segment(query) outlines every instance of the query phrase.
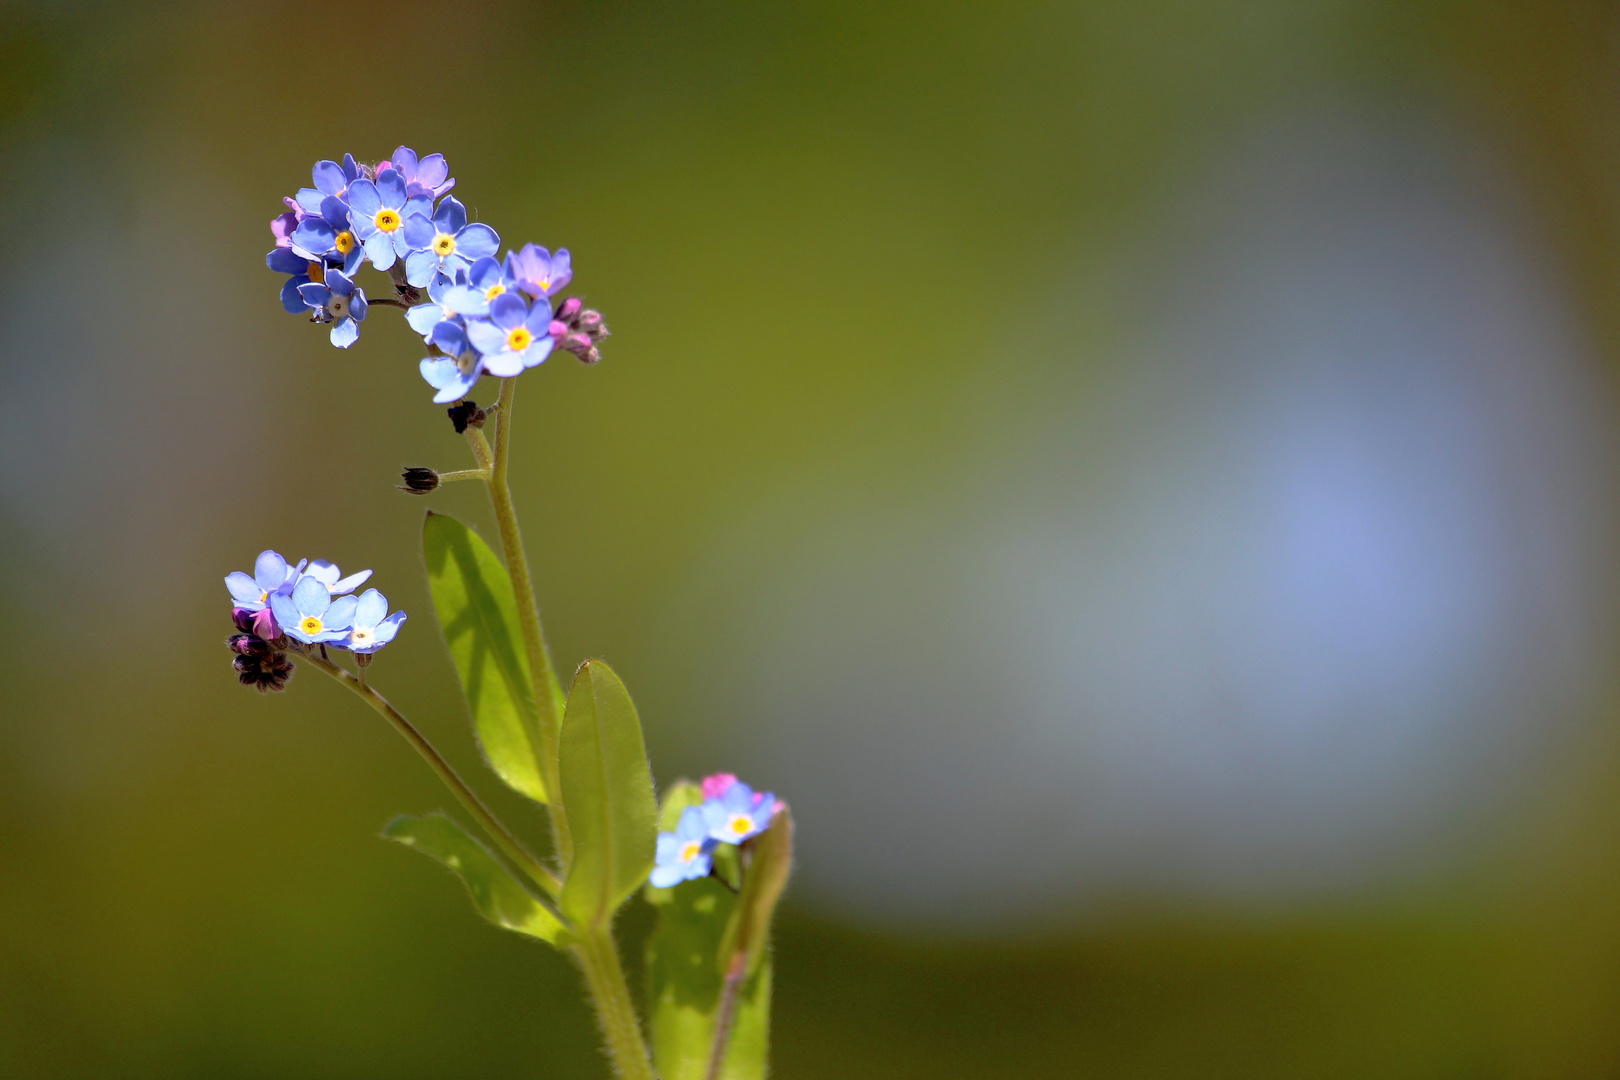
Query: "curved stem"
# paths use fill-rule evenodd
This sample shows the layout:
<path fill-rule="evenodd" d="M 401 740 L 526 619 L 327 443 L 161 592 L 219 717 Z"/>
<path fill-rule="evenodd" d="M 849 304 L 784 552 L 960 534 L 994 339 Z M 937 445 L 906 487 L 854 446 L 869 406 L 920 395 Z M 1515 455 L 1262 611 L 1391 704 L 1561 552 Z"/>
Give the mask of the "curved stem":
<path fill-rule="evenodd" d="M 548 657 L 535 594 L 507 479 L 510 460 L 509 449 L 516 378 L 503 378 L 495 411 L 497 415 L 496 437 L 493 453 L 480 429 L 469 428 L 467 437 L 480 466 L 492 469 L 487 484 L 506 563 L 516 595 L 519 623 L 531 676 L 540 740 L 540 763 L 558 856 L 565 868 L 571 860 L 572 842 L 561 794 L 558 750 L 563 694 Z"/>
<path fill-rule="evenodd" d="M 655 1080 L 637 1017 L 610 930 L 603 927 L 586 930 L 575 949 L 597 1009 L 598 1015 L 616 1072 L 624 1080 Z"/>
<path fill-rule="evenodd" d="M 725 974 L 716 1014 L 715 1030 L 705 1080 L 720 1080 L 725 1055 L 735 1018 L 736 1003 L 746 969 L 746 952 L 740 950 L 732 960 Z"/>
<path fill-rule="evenodd" d="M 299 650 L 298 656 L 322 670 L 356 694 L 392 724 L 418 752 L 509 859 L 518 866 L 551 896 L 556 896 L 560 890 L 560 882 L 493 814 L 425 736 L 382 696 L 360 679 L 335 663 L 315 653 Z"/>

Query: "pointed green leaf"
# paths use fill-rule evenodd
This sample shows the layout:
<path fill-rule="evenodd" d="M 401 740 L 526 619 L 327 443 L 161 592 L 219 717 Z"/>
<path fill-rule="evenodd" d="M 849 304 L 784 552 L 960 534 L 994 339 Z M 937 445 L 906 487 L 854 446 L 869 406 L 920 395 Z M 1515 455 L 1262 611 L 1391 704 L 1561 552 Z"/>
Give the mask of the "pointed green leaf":
<path fill-rule="evenodd" d="M 775 812 L 768 829 L 748 842 L 749 859 L 737 906 L 727 926 L 719 954 L 720 969 L 727 969 L 737 954 L 744 954 L 747 971 L 752 975 L 766 958 L 771 919 L 791 871 L 793 824 L 789 809 L 784 805 Z"/>
<path fill-rule="evenodd" d="M 417 817 L 404 816 L 394 819 L 385 828 L 383 836 L 428 854 L 456 872 L 466 885 L 479 912 L 493 924 L 559 945 L 567 944 L 567 930 L 556 914 L 517 879 L 482 845 L 451 819 L 440 813 Z"/>
<path fill-rule="evenodd" d="M 624 685 L 604 662 L 588 661 L 579 668 L 569 693 L 560 738 L 560 781 L 573 843 L 573 858 L 560 898 L 561 910 L 580 927 L 604 925 L 618 905 L 644 882 L 652 866 L 656 837 L 657 810 L 638 716 Z"/>
<path fill-rule="evenodd" d="M 510 787 L 538 801 L 547 801 L 538 754 L 540 743 L 530 673 L 522 644 L 514 591 L 510 578 L 490 547 L 477 534 L 451 517 L 429 511 L 424 524 L 423 547 L 434 608 L 464 690 L 480 745 L 490 766 Z"/>
<path fill-rule="evenodd" d="M 726 927 L 736 908 L 738 897 L 713 878 L 686 882 L 669 889 L 647 888 L 646 897 L 658 909 L 657 922 L 647 944 L 648 1003 L 655 1070 L 663 1080 L 706 1080 L 723 977 L 716 961 Z M 758 970 L 744 980 L 739 992 L 721 1075 L 724 1080 L 762 1080 L 766 1073 L 770 995 L 772 971 L 768 956 Z"/>

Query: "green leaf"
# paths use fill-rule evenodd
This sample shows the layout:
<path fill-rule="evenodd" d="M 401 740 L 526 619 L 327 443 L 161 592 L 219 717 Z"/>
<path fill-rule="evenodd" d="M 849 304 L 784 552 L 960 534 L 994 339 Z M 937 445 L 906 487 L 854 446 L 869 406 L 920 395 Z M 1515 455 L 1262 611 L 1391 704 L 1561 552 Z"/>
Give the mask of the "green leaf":
<path fill-rule="evenodd" d="M 466 885 L 479 912 L 493 924 L 558 945 L 568 944 L 567 929 L 552 909 L 530 891 L 456 822 L 440 813 L 417 817 L 405 816 L 394 819 L 384 829 L 384 836 L 433 857 L 457 873 Z"/>
<path fill-rule="evenodd" d="M 751 854 L 736 911 L 727 927 L 720 954 L 722 968 L 726 968 L 737 954 L 745 954 L 747 969 L 752 974 L 766 957 L 770 924 L 774 911 L 791 871 L 793 826 L 790 810 L 784 805 L 774 815 L 768 828 L 747 844 Z"/>
<path fill-rule="evenodd" d="M 451 517 L 429 511 L 424 522 L 423 547 L 434 608 L 464 690 L 481 748 L 492 769 L 511 787 L 534 800 L 547 801 L 538 753 L 541 743 L 532 692 L 532 682 L 521 639 L 514 589 L 506 571 L 490 548 L 477 534 Z"/>
<path fill-rule="evenodd" d="M 645 880 L 653 864 L 657 812 L 639 719 L 626 689 L 609 667 L 602 661 L 586 661 L 577 672 L 568 696 L 560 738 L 560 783 L 573 843 L 573 859 L 559 899 L 563 911 L 580 927 L 604 926 L 614 910 Z"/>
<path fill-rule="evenodd" d="M 725 930 L 737 906 L 737 896 L 713 878 L 686 882 L 669 889 L 647 888 L 647 899 L 658 908 L 657 922 L 647 944 L 647 979 L 654 1066 L 662 1080 L 705 1080 L 723 979 L 717 960 Z M 757 971 L 747 977 L 740 988 L 721 1076 L 725 1080 L 761 1080 L 766 1073 L 772 968 L 768 955 Z"/>

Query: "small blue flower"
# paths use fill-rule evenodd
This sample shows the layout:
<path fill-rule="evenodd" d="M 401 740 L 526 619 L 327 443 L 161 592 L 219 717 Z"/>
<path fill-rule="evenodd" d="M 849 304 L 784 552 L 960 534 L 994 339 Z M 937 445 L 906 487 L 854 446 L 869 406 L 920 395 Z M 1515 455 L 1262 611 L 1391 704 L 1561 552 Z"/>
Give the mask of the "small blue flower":
<path fill-rule="evenodd" d="M 466 328 L 472 344 L 482 355 L 484 366 L 489 373 L 501 377 L 509 377 L 542 363 L 552 351 L 554 341 L 550 334 L 551 310 L 548 300 L 538 299 L 530 303 L 519 292 L 505 292 L 489 302 L 489 320 L 470 320 Z"/>
<path fill-rule="evenodd" d="M 347 349 L 359 337 L 358 323 L 366 318 L 368 307 L 364 292 L 338 270 L 331 269 L 326 272 L 325 284 L 310 283 L 298 286 L 298 290 L 307 306 L 316 311 L 318 320 L 334 322 L 329 338 L 334 346 Z"/>
<path fill-rule="evenodd" d="M 327 196 L 322 200 L 319 213 L 301 218 L 289 238 L 292 250 L 311 259 L 329 260 L 341 263 L 345 274 L 352 277 L 364 259 L 365 251 L 349 224 L 350 206 L 338 196 Z"/>
<path fill-rule="evenodd" d="M 328 561 L 321 559 L 310 561 L 302 576 L 312 577 L 326 585 L 330 595 L 334 597 L 350 593 L 366 581 L 372 574 L 372 570 L 367 569 L 345 578 L 341 576 L 339 567 Z"/>
<path fill-rule="evenodd" d="M 295 585 L 290 595 L 278 592 L 270 595 L 270 603 L 277 622 L 284 633 L 307 645 L 339 641 L 347 636 L 358 602 L 352 595 L 333 599 L 324 583 L 314 577 L 304 576 Z"/>
<path fill-rule="evenodd" d="M 465 276 L 465 281 L 442 290 L 441 305 L 454 314 L 466 316 L 488 316 L 490 303 L 498 297 L 515 289 L 518 284 L 494 257 L 485 256 L 472 263 Z"/>
<path fill-rule="evenodd" d="M 269 605 L 271 597 L 278 593 L 290 593 L 305 564 L 301 561 L 296 567 L 287 563 L 285 559 L 273 550 L 265 550 L 256 558 L 254 576 L 241 572 L 234 572 L 226 576 L 224 580 L 235 606 L 250 611 L 260 611 Z"/>
<path fill-rule="evenodd" d="M 683 811 L 674 833 L 662 833 L 658 836 L 655 851 L 655 866 L 649 877 L 650 884 L 659 888 L 669 888 L 683 881 L 706 877 L 711 871 L 713 841 L 707 834 L 703 815 L 697 807 L 687 807 Z"/>
<path fill-rule="evenodd" d="M 390 168 L 379 173 L 375 182 L 363 179 L 355 180 L 348 189 L 349 222 L 356 236 L 364 246 L 366 256 L 378 270 L 388 270 L 396 260 L 427 247 L 434 239 L 434 225 L 428 216 L 433 205 L 430 196 L 407 196 L 407 182 L 397 169 Z M 427 277 L 420 282 L 412 284 L 426 285 Z"/>
<path fill-rule="evenodd" d="M 387 600 L 377 589 L 369 589 L 358 598 L 347 635 L 334 643 L 339 647 L 361 654 L 374 653 L 393 640 L 406 615 L 402 610 L 387 615 Z"/>
<path fill-rule="evenodd" d="M 432 400 L 441 404 L 455 401 L 466 396 L 485 371 L 482 358 L 472 345 L 460 318 L 453 317 L 438 323 L 429 334 L 427 342 L 446 355 L 424 358 L 418 367 L 425 380 L 438 391 Z"/>
<path fill-rule="evenodd" d="M 720 794 L 706 799 L 699 807 L 708 836 L 718 841 L 737 844 L 761 832 L 768 827 L 776 807 L 775 796 L 770 793 L 756 793 L 747 785 L 739 781 L 731 784 Z"/>
<path fill-rule="evenodd" d="M 521 289 L 533 297 L 549 299 L 568 285 L 572 277 L 570 252 L 560 247 L 553 256 L 546 248 L 529 243 L 517 253 L 509 252 L 506 259 L 506 272 Z"/>
<path fill-rule="evenodd" d="M 477 259 L 494 255 L 499 246 L 499 237 L 489 226 L 479 223 L 467 223 L 465 207 L 451 195 L 440 202 L 432 217 L 432 233 L 419 249 L 405 256 L 407 281 L 418 288 L 427 285 L 436 271 L 451 275 L 468 268 Z"/>
<path fill-rule="evenodd" d="M 312 170 L 313 188 L 301 188 L 294 200 L 306 214 L 317 215 L 322 213 L 322 203 L 328 197 L 336 197 L 346 202 L 349 187 L 365 174 L 351 154 L 345 154 L 342 165 L 329 160 L 318 161 Z"/>
<path fill-rule="evenodd" d="M 299 292 L 299 285 L 321 281 L 324 274 L 324 263 L 306 258 L 289 247 L 276 247 L 266 254 L 267 267 L 278 273 L 289 275 L 283 285 L 280 296 L 284 308 L 288 313 L 298 314 L 308 310 L 308 306 Z"/>
<path fill-rule="evenodd" d="M 455 186 L 455 180 L 448 177 L 447 164 L 442 154 L 431 154 L 419 160 L 413 150 L 401 145 L 394 153 L 388 165 L 397 170 L 406 182 L 407 194 L 411 196 L 426 196 L 434 200 L 445 194 Z"/>

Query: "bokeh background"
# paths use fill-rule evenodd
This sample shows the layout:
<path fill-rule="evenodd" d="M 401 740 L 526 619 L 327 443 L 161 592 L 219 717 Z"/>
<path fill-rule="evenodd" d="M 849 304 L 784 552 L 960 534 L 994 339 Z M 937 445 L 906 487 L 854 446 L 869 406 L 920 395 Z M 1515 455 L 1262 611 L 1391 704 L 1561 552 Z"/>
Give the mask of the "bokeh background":
<path fill-rule="evenodd" d="M 449 874 L 376 836 L 388 817 L 449 802 L 395 734 L 311 671 L 268 699 L 234 685 L 222 578 L 265 546 L 361 568 L 412 618 L 373 676 L 531 834 L 538 818 L 482 771 L 427 602 L 416 539 L 425 503 L 489 528 L 476 490 L 409 499 L 392 488 L 401 465 L 465 466 L 466 450 L 416 374 L 417 341 L 382 308 L 347 353 L 278 307 L 266 225 L 318 157 L 444 151 L 469 209 L 507 239 L 572 248 L 578 288 L 615 330 L 596 369 L 560 356 L 521 380 L 513 478 L 558 664 L 605 656 L 638 696 L 659 781 L 729 767 L 794 802 L 802 859 L 777 936 L 776 1077 L 1602 1077 L 1620 1074 L 1620 594 L 1620 395 L 1620 8 L 1600 3 L 1140 2 L 1078 4 L 0 4 L 0 366 L 0 1075 L 20 1077 L 588 1077 L 607 1073 L 573 973 L 558 955 L 482 924 Z"/>

